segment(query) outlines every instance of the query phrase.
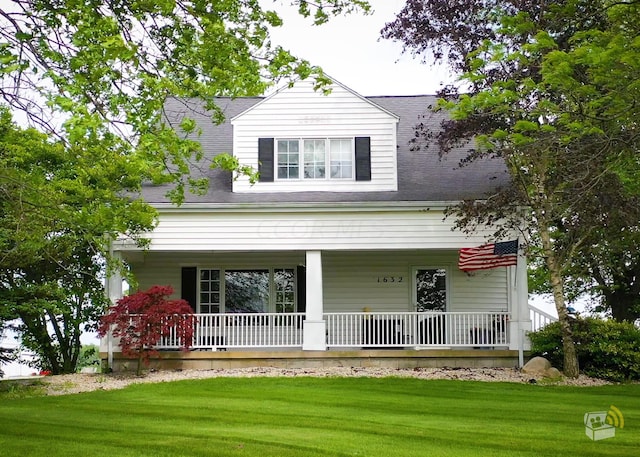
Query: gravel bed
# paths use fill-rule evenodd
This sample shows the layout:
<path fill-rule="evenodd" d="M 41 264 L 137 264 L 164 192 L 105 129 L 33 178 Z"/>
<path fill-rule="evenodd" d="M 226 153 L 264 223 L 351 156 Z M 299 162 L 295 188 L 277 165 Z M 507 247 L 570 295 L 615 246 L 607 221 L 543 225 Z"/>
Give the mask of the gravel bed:
<path fill-rule="evenodd" d="M 46 395 L 61 395 L 100 390 L 120 389 L 132 384 L 166 382 L 189 379 L 199 379 L 219 377 L 376 377 L 408 377 L 420 379 L 439 379 L 496 382 L 534 383 L 580 386 L 594 386 L 610 384 L 603 380 L 581 376 L 576 379 L 564 378 L 558 381 L 552 381 L 513 369 L 505 368 L 427 368 L 405 369 L 338 367 L 317 369 L 309 368 L 290 369 L 286 368 L 259 367 L 259 368 L 201 370 L 148 371 L 141 376 L 129 373 L 101 374 L 74 374 L 43 377 Z"/>

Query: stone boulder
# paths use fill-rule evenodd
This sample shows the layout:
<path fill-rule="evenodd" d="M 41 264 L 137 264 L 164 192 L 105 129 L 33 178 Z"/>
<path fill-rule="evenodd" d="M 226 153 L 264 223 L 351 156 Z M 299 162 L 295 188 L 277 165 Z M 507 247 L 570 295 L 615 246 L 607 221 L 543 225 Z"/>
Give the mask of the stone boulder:
<path fill-rule="evenodd" d="M 548 360 L 542 357 L 534 357 L 523 366 L 522 372 L 528 374 L 548 378 L 558 378 L 563 376 L 561 372 L 558 369 L 554 368 Z"/>
<path fill-rule="evenodd" d="M 554 379 L 562 378 L 563 376 L 562 372 L 556 368 L 554 367 L 550 367 L 545 373 L 544 377 Z"/>

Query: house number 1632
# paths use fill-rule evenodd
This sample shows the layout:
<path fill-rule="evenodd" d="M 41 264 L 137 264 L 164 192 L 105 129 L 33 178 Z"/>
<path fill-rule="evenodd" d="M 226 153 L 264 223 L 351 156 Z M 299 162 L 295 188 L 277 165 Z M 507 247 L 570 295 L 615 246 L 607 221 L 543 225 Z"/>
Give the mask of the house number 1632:
<path fill-rule="evenodd" d="M 383 277 L 377 277 L 377 282 L 380 283 L 402 283 L 404 279 L 402 276 L 385 276 Z"/>

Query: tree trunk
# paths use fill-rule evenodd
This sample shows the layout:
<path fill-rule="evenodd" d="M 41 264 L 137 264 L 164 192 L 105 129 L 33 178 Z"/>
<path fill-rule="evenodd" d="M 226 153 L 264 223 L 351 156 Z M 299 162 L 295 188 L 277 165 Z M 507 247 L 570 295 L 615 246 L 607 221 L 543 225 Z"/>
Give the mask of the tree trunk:
<path fill-rule="evenodd" d="M 543 252 L 549 271 L 554 300 L 559 319 L 561 330 L 564 359 L 564 364 L 563 371 L 566 376 L 572 378 L 577 378 L 579 374 L 579 365 L 568 314 L 565 306 L 563 277 L 554 252 L 548 226 L 544 223 L 540 223 L 540 235 L 542 243 Z"/>
<path fill-rule="evenodd" d="M 42 315 L 20 312 L 19 310 L 18 315 L 26 329 L 25 332 L 28 336 L 27 338 L 31 340 L 31 344 L 26 345 L 37 354 L 45 363 L 45 367 L 48 367 L 53 374 L 62 374 L 62 368 L 59 364 L 58 352 L 51 343 L 51 339 L 47 327 L 47 320 Z"/>
<path fill-rule="evenodd" d="M 633 323 L 640 317 L 636 309 L 638 306 L 639 297 L 634 293 L 630 294 L 624 286 L 621 287 L 608 294 L 604 294 L 606 300 L 605 304 L 611 311 L 613 319 L 619 322 L 627 321 Z"/>

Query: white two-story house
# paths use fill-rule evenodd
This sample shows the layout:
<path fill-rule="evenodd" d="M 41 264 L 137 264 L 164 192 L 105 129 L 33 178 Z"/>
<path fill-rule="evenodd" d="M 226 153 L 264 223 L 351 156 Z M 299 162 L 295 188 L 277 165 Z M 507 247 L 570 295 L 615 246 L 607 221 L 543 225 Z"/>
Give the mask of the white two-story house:
<path fill-rule="evenodd" d="M 452 229 L 455 220 L 444 217 L 445 207 L 465 199 L 482 199 L 508 178 L 502 163 L 496 159 L 459 167 L 464 151 L 454 151 L 440 159 L 436 144 L 412 147 L 416 124 L 425 124 L 437 131 L 442 118 L 428 110 L 437 101 L 434 96 L 363 97 L 335 81 L 328 96 L 314 91 L 311 82 L 302 81 L 264 98 L 216 99 L 227 120 L 216 126 L 198 102 L 171 99 L 166 101 L 166 119 L 177 127 L 185 116 L 194 119 L 204 131 L 199 139 L 208 158 L 226 151 L 261 172 L 259 182 L 252 185 L 246 177 L 235 178 L 228 172 L 194 166 L 193 175 L 209 177 L 210 187 L 205 196 L 188 195 L 184 204 L 176 207 L 165 197 L 167 187 L 145 187 L 143 197 L 160 211 L 158 227 L 149 235 L 150 246 L 144 251 L 124 242 L 114 244 L 113 251 L 127 262 L 143 290 L 155 284 L 173 286 L 177 297 L 187 299 L 197 316 L 198 324 L 191 352 L 177 352 L 178 343 L 169 338 L 159 344 L 167 350 L 161 363 L 176 367 L 225 367 L 237 365 L 378 364 L 401 367 L 457 365 L 486 366 L 514 366 L 524 345 L 524 332 L 530 329 L 525 258 L 520 254 L 516 265 L 467 274 L 457 268 L 459 249 L 486 244 L 489 231 L 469 236 Z M 117 370 L 131 365 L 120 354 L 115 340 L 107 336 L 101 343 L 102 356 Z M 122 280 L 116 276 L 109 280 L 109 295 L 114 301 L 122 296 Z"/>

